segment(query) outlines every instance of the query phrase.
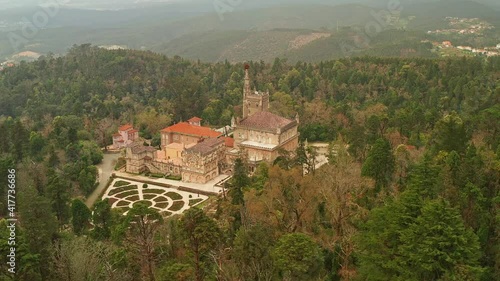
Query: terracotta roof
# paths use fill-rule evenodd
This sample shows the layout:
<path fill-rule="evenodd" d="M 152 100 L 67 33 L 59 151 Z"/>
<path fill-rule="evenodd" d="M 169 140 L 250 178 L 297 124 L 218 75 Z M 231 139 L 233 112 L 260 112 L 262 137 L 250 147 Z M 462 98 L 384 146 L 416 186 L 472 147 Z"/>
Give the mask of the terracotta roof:
<path fill-rule="evenodd" d="M 199 153 L 205 155 L 210 153 L 216 150 L 218 145 L 224 143 L 224 139 L 220 138 L 208 138 L 210 139 L 206 139 L 192 147 L 186 150 L 189 152 Z"/>
<path fill-rule="evenodd" d="M 119 131 L 126 131 L 134 128 L 133 127 L 133 126 L 129 124 L 126 124 L 124 125 L 120 127 L 119 126 Z"/>
<path fill-rule="evenodd" d="M 195 117 L 190 118 L 192 119 L 186 120 L 189 122 L 198 122 L 204 120 L 200 118 L 195 116 Z"/>
<path fill-rule="evenodd" d="M 224 141 L 225 141 L 225 145 L 226 147 L 230 147 L 230 148 L 234 147 L 234 138 L 228 137 L 223 137 Z"/>
<path fill-rule="evenodd" d="M 113 137 L 121 137 L 121 134 L 120 133 L 117 133 L 113 134 Z"/>
<path fill-rule="evenodd" d="M 194 136 L 203 137 L 216 138 L 223 134 L 215 131 L 210 128 L 206 127 L 192 125 L 188 123 L 184 122 L 180 122 L 182 123 L 179 123 L 164 129 L 160 132 L 168 133 L 172 133 L 170 132 L 177 133 Z"/>
<path fill-rule="evenodd" d="M 138 130 L 134 129 L 127 132 L 130 133 L 128 134 L 139 132 Z"/>
<path fill-rule="evenodd" d="M 239 124 L 239 126 L 242 126 L 257 129 L 271 130 L 275 130 L 279 128 L 281 129 L 291 124 L 297 122 L 294 120 L 290 120 L 285 118 L 266 111 L 262 111 L 254 114 L 242 120 Z"/>

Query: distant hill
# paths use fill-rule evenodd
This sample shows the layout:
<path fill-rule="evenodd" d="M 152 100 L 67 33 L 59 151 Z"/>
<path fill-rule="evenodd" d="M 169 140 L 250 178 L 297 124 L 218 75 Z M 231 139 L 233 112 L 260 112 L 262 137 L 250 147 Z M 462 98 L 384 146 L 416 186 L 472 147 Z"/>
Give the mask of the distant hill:
<path fill-rule="evenodd" d="M 134 49 L 152 50 L 172 56 L 176 55 L 208 61 L 228 60 L 232 61 L 253 60 L 271 60 L 278 56 L 294 60 L 317 60 L 337 58 L 346 54 L 343 46 L 364 35 L 365 26 L 375 21 L 373 13 L 387 9 L 387 0 L 359 0 L 357 4 L 344 4 L 349 0 L 313 0 L 307 5 L 299 5 L 299 0 L 287 1 L 283 0 L 243 2 L 235 6 L 234 11 L 225 13 L 222 20 L 214 9 L 212 0 L 186 0 L 167 5 L 150 4 L 132 9 L 109 11 L 63 9 L 43 28 L 18 49 L 13 49 L 9 37 L 12 27 L 0 28 L 0 60 L 23 51 L 63 54 L 75 44 L 91 43 L 95 45 L 122 45 Z M 446 26 L 445 16 L 468 17 L 479 17 L 497 26 L 496 33 L 489 34 L 492 42 L 499 38 L 500 12 L 489 5 L 495 1 L 483 0 L 474 1 L 426 0 L 401 0 L 402 14 L 394 17 L 395 24 L 370 39 L 370 44 L 362 48 L 357 47 L 350 55 L 356 54 L 415 55 L 429 56 L 429 52 L 424 52 L 421 42 L 423 32 Z M 27 14 L 33 14 L 37 7 L 26 10 L 15 9 L 0 12 L 0 21 L 14 22 Z M 396 37 L 396 41 L 374 43 L 378 37 L 388 33 Z M 294 42 L 301 42 L 293 48 Z M 20 25 L 13 24 L 14 29 Z"/>

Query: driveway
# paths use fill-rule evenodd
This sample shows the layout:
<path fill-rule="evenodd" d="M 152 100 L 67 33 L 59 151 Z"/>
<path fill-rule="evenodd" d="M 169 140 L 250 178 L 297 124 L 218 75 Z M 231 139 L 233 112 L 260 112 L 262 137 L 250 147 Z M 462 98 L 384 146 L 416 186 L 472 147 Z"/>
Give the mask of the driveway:
<path fill-rule="evenodd" d="M 105 153 L 101 164 L 97 165 L 99 172 L 99 184 L 92 194 L 87 198 L 86 203 L 87 207 L 91 208 L 97 200 L 106 187 L 107 182 L 114 170 L 115 165 L 118 159 L 121 155 L 121 153 Z"/>

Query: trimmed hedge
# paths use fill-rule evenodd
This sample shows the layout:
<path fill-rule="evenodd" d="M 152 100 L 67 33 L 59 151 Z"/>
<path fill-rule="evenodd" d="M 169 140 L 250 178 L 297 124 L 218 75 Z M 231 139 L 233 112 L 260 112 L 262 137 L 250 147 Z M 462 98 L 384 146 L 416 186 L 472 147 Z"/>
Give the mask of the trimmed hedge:
<path fill-rule="evenodd" d="M 158 203 L 167 202 L 169 201 L 168 198 L 167 198 L 164 196 L 159 196 L 152 201 L 154 201 Z"/>
<path fill-rule="evenodd" d="M 124 191 L 137 190 L 137 185 L 126 185 L 128 186 L 124 186 L 110 190 L 110 193 L 109 191 L 108 196 L 110 196 Z"/>
<path fill-rule="evenodd" d="M 148 190 L 143 190 L 143 193 L 146 194 L 162 194 L 166 192 L 165 190 L 157 189 L 146 189 Z"/>
<path fill-rule="evenodd" d="M 131 201 L 134 202 L 132 201 L 137 201 L 139 200 L 139 196 L 137 195 L 133 195 L 135 196 L 130 196 L 123 199 Z"/>
<path fill-rule="evenodd" d="M 164 177 L 167 179 L 178 181 L 181 181 L 182 180 L 182 176 L 169 175 L 169 176 Z"/>
<path fill-rule="evenodd" d="M 181 210 L 184 205 L 184 202 L 182 201 L 176 201 L 172 203 L 174 204 L 168 209 L 171 211 L 177 211 Z"/>
<path fill-rule="evenodd" d="M 192 206 L 197 204 L 205 200 L 201 199 L 191 199 L 193 200 L 189 200 L 189 206 Z"/>
<path fill-rule="evenodd" d="M 160 208 L 167 208 L 169 206 L 168 202 L 163 202 L 161 203 L 156 203 L 155 207 Z"/>
<path fill-rule="evenodd" d="M 174 200 L 179 200 L 183 199 L 182 195 L 179 194 L 175 192 L 167 192 L 165 195 L 169 197 L 173 200 L 176 201 Z"/>
<path fill-rule="evenodd" d="M 138 191 L 136 190 L 131 190 L 123 192 L 113 195 L 115 196 L 115 197 L 123 199 L 124 198 L 131 195 L 138 195 Z"/>
<path fill-rule="evenodd" d="M 119 187 L 127 185 L 130 185 L 130 182 L 125 181 L 121 180 L 119 180 L 115 182 L 113 186 L 115 187 Z"/>
<path fill-rule="evenodd" d="M 138 204 L 144 204 L 149 207 L 151 207 L 153 204 L 148 200 L 143 200 L 139 201 L 133 203 L 134 206 Z"/>
<path fill-rule="evenodd" d="M 121 201 L 119 201 L 116 206 L 119 207 L 129 206 L 130 203 L 132 203 L 124 200 Z"/>

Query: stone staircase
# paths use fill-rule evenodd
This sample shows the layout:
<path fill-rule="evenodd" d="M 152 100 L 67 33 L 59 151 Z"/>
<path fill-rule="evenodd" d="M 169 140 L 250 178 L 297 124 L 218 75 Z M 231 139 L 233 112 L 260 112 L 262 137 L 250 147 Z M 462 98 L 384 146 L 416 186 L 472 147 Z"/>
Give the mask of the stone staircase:
<path fill-rule="evenodd" d="M 155 166 L 151 163 L 145 163 L 145 166 L 148 168 L 150 173 L 157 174 L 164 174 L 164 171 L 161 170 Z"/>

